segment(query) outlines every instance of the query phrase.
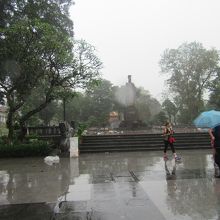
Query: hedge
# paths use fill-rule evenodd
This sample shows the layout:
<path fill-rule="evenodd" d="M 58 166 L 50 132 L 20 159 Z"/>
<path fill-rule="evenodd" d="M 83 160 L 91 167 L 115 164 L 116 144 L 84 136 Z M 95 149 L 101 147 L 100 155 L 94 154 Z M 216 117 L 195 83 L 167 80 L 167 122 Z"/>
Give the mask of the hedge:
<path fill-rule="evenodd" d="M 51 153 L 52 149 L 50 144 L 44 141 L 34 141 L 36 142 L 26 143 L 18 143 L 11 145 L 4 144 L 0 142 L 0 156 L 1 158 L 10 157 L 21 157 L 40 156 L 46 156 Z"/>

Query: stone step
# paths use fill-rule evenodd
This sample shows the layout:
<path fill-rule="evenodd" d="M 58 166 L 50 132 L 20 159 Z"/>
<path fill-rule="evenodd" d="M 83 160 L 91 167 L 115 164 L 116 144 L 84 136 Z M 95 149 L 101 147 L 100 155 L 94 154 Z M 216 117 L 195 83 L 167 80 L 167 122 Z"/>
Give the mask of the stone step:
<path fill-rule="evenodd" d="M 97 149 L 99 148 L 91 149 L 80 149 L 80 153 L 95 153 L 112 152 L 119 152 L 136 151 L 163 151 L 163 147 L 156 147 L 158 148 L 152 147 L 143 148 L 136 147 L 134 148 L 128 147 L 124 148 L 113 148 Z M 185 150 L 202 149 L 210 149 L 210 146 L 204 145 L 206 146 L 191 146 L 185 147 L 187 146 L 181 147 L 176 147 L 176 150 Z"/>
<path fill-rule="evenodd" d="M 109 139 L 103 140 L 104 139 L 96 140 L 83 140 L 82 144 L 87 144 L 104 143 L 124 143 L 128 142 L 128 143 L 132 142 L 136 143 L 141 142 L 163 142 L 163 138 L 150 138 L 142 139 L 144 138 L 135 139 L 129 138 L 131 139 L 120 139 L 114 140 Z M 209 138 L 190 137 L 188 138 L 176 138 L 175 136 L 176 142 L 190 142 L 203 141 L 210 142 Z"/>
<path fill-rule="evenodd" d="M 88 136 L 83 136 L 83 139 L 88 140 L 94 140 L 101 139 L 105 140 L 108 139 L 115 140 L 113 139 L 132 138 L 160 138 L 163 136 L 160 134 L 141 134 L 127 135 L 129 134 L 124 135 L 120 134 L 122 135 L 106 135 Z M 200 132 L 202 133 L 175 133 L 174 136 L 177 137 L 209 137 L 208 133 L 204 132 L 205 133 Z"/>
<path fill-rule="evenodd" d="M 125 151 L 129 151 L 152 150 L 160 150 L 164 148 L 163 141 L 163 137 L 161 137 L 161 134 L 135 134 L 133 135 L 111 135 L 89 136 L 83 136 L 82 141 L 79 145 L 80 153 L 87 152 L 104 152 Z M 208 133 L 176 133 L 175 136 L 176 139 L 175 146 L 178 149 L 197 149 L 206 148 L 204 149 L 210 148 L 210 139 Z"/>
<path fill-rule="evenodd" d="M 152 147 L 156 148 L 159 147 L 164 146 L 163 143 L 152 143 L 148 144 L 140 143 L 134 144 L 136 143 L 126 143 L 120 144 L 120 145 L 116 143 L 111 143 L 113 144 L 109 144 L 101 145 L 100 144 L 94 145 L 80 145 L 81 150 L 82 149 L 91 148 L 109 148 L 117 148 L 134 147 Z M 201 142 L 199 143 L 175 143 L 175 147 L 182 146 L 211 146 L 207 143 L 205 142 Z"/>
<path fill-rule="evenodd" d="M 92 143 L 80 144 L 80 147 L 94 147 L 115 146 L 119 147 L 128 146 L 154 146 L 163 145 L 163 142 L 161 141 L 157 141 L 159 142 L 119 142 L 121 143 L 117 142 L 99 143 Z M 181 142 L 179 141 L 174 143 L 176 145 L 174 146 L 188 145 L 192 146 L 193 145 L 201 145 L 199 144 L 205 145 L 209 145 L 210 147 L 210 142 L 206 141 L 197 141 Z"/>
<path fill-rule="evenodd" d="M 83 139 L 83 143 L 88 143 L 105 142 L 118 142 L 131 141 L 135 142 L 140 141 L 163 141 L 163 138 L 159 137 L 161 138 L 123 138 L 119 139 L 121 138 L 115 139 L 95 139 L 97 140 L 93 139 L 91 140 L 87 139 Z M 183 138 L 179 137 L 175 137 L 176 141 L 189 141 L 200 140 L 204 141 L 208 140 L 209 142 L 209 138 L 207 137 L 185 137 Z"/>

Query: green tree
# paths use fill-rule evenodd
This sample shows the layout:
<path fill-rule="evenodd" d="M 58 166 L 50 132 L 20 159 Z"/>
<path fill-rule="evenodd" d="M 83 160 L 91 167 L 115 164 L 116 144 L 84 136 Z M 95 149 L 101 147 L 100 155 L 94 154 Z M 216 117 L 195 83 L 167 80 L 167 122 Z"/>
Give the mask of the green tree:
<path fill-rule="evenodd" d="M 209 89 L 210 94 L 209 95 L 208 106 L 207 104 L 208 108 L 212 108 L 213 110 L 213 108 L 217 110 L 220 110 L 220 71 L 218 70 L 216 77 L 210 82 Z"/>
<path fill-rule="evenodd" d="M 97 79 L 99 79 L 100 71 L 102 68 L 102 63 L 98 57 L 96 53 L 96 50 L 94 46 L 86 42 L 86 41 L 82 39 L 80 40 L 75 40 L 74 43 L 74 50 L 73 48 L 74 54 L 74 63 L 77 69 L 78 74 L 75 76 L 75 80 L 79 80 L 78 85 L 85 89 L 89 88 L 90 87 L 91 88 L 96 85 L 97 85 L 97 81 L 93 80 L 94 81 L 88 80 L 95 77 L 97 77 Z"/>
<path fill-rule="evenodd" d="M 66 70 L 71 68 L 73 55 L 71 54 L 72 43 L 67 36 L 60 32 L 54 27 L 48 24 L 40 22 L 37 20 L 31 22 L 27 21 L 19 21 L 8 28 L 2 29 L 0 31 L 4 37 L 0 41 L 0 69 L 1 73 L 0 78 L 0 83 L 1 89 L 7 100 L 8 108 L 9 106 L 7 125 L 9 129 L 9 139 L 12 139 L 13 133 L 13 120 L 14 115 L 24 104 L 31 91 L 42 83 L 48 84 L 44 105 L 42 105 L 37 109 L 26 115 L 21 117 L 20 121 L 22 124 L 31 116 L 47 105 L 45 104 L 52 101 L 51 93 L 52 93 L 54 87 L 62 86 L 66 80 L 72 78 L 72 73 Z"/>
<path fill-rule="evenodd" d="M 50 125 L 51 122 L 55 115 L 57 110 L 58 104 L 56 101 L 51 102 L 50 104 L 48 104 L 46 108 L 42 109 L 39 113 L 39 117 L 43 122 L 44 125 Z"/>
<path fill-rule="evenodd" d="M 13 24 L 20 20 L 33 20 L 37 19 L 44 23 L 46 23 L 57 27 L 62 32 L 67 33 L 72 36 L 73 34 L 73 23 L 69 16 L 69 8 L 74 2 L 71 0 L 28 0 L 30 1 L 24 0 L 2 0 L 0 3 L 0 28 L 5 28 L 9 27 Z"/>
<path fill-rule="evenodd" d="M 68 101 L 66 104 L 66 121 L 70 122 L 72 121 L 79 122 L 83 122 L 87 121 L 84 119 L 84 112 L 85 110 L 89 110 L 86 106 L 86 98 L 84 94 L 84 93 L 77 92 L 79 93 L 75 94 L 74 98 L 68 100 Z M 59 105 L 59 110 L 57 113 L 57 115 L 58 121 L 62 121 L 63 117 L 63 106 L 61 105 Z"/>
<path fill-rule="evenodd" d="M 60 70 L 69 63 L 72 58 L 71 52 L 72 44 L 69 39 L 73 32 L 73 27 L 72 22 L 68 17 L 67 9 L 71 1 L 67 0 L 62 1 L 43 0 L 37 1 L 15 0 L 11 1 L 3 0 L 0 4 L 0 62 L 0 69 L 1 73 L 0 80 L 0 90 L 6 98 L 9 109 L 8 113 L 7 126 L 9 129 L 9 139 L 12 139 L 13 135 L 13 130 L 15 119 L 15 115 L 24 103 L 26 98 L 31 91 L 31 89 L 36 87 L 39 82 L 40 76 L 58 69 Z M 24 120 L 27 116 L 21 120 L 21 125 Z"/>
<path fill-rule="evenodd" d="M 161 105 L 158 100 L 152 97 L 151 97 L 148 103 L 149 103 L 149 107 L 152 117 L 154 117 L 154 115 L 158 114 L 161 110 Z"/>
<path fill-rule="evenodd" d="M 114 100 L 112 84 L 108 81 L 103 79 L 103 80 L 100 81 L 99 85 L 90 90 L 87 91 L 87 96 L 91 97 L 90 98 L 90 106 L 91 110 L 90 111 L 92 116 L 93 116 L 97 119 L 97 123 L 96 125 L 100 124 L 100 123 L 104 125 L 108 124 L 109 114 L 112 110 L 113 108 L 113 104 Z"/>
<path fill-rule="evenodd" d="M 90 71 L 86 69 L 82 69 L 78 62 L 77 55 L 74 60 L 73 52 L 72 31 L 72 23 L 68 16 L 67 12 L 68 4 L 72 1 L 47 1 L 14 1 L 10 4 L 8 1 L 4 1 L 3 12 L 7 11 L 2 15 L 5 19 L 0 28 L 0 90 L 6 99 L 9 108 L 8 113 L 7 126 L 9 130 L 9 140 L 13 139 L 14 124 L 17 119 L 22 130 L 26 122 L 34 115 L 43 109 L 54 100 L 59 99 L 60 91 L 65 90 L 74 89 L 77 87 L 84 87 L 92 81 L 98 76 L 98 72 Z M 28 111 L 20 113 L 21 108 L 29 109 L 25 107 L 30 96 L 39 88 L 42 88 L 43 94 L 41 103 Z M 8 11 L 4 8 L 10 8 L 10 16 L 6 16 Z"/>
<path fill-rule="evenodd" d="M 149 104 L 150 102 L 151 97 L 148 91 L 147 91 L 142 88 L 138 88 L 136 97 L 137 95 L 135 102 L 135 107 L 136 107 L 139 119 L 144 122 L 147 123 L 151 120 L 151 116 L 152 116 Z"/>
<path fill-rule="evenodd" d="M 165 112 L 164 111 L 160 111 L 159 113 L 155 115 L 152 121 L 153 124 L 158 125 L 164 125 L 168 118 L 167 117 Z"/>
<path fill-rule="evenodd" d="M 95 53 L 95 48 L 91 45 L 82 40 L 78 41 L 74 41 L 74 58 L 73 62 L 74 66 L 74 77 L 66 81 L 60 86 L 55 89 L 51 89 L 50 97 L 61 101 L 58 107 L 53 110 L 50 108 L 46 111 L 50 111 L 51 115 L 53 111 L 56 118 L 55 121 L 61 121 L 65 119 L 66 121 L 71 122 L 72 120 L 76 120 L 76 118 L 82 118 L 82 106 L 86 106 L 84 110 L 88 111 L 86 101 L 84 97 L 79 92 L 75 92 L 72 88 L 80 87 L 83 89 L 91 89 L 96 86 L 99 81 L 99 73 L 102 66 L 101 62 Z M 32 109 L 36 109 L 36 107 L 44 103 L 46 90 L 47 92 L 48 85 L 44 83 L 40 83 L 42 84 L 36 88 L 28 99 L 27 108 L 23 113 L 26 113 Z M 78 103 L 80 98 L 80 106 Z M 80 112 L 80 116 L 76 112 Z M 44 115 L 43 113 L 38 116 Z M 47 83 L 48 81 L 43 80 Z"/>
<path fill-rule="evenodd" d="M 94 85 L 87 88 L 87 91 L 86 91 L 79 93 L 78 91 L 77 95 L 66 104 L 66 117 L 67 121 L 74 121 L 77 123 L 85 123 L 89 126 L 100 126 L 108 124 L 109 114 L 113 109 L 114 107 L 113 85 L 108 81 L 103 79 L 100 79 L 99 83 L 95 86 Z M 62 112 L 62 108 L 60 108 L 59 116 L 57 117 L 61 118 Z"/>
<path fill-rule="evenodd" d="M 174 96 L 174 101 L 178 108 L 180 115 L 180 119 L 182 123 L 191 123 L 192 121 L 198 114 L 203 108 L 204 104 L 203 100 L 203 96 L 204 92 L 207 88 L 210 81 L 215 74 L 218 67 L 219 55 L 217 50 L 213 49 L 205 49 L 201 43 L 194 42 L 190 43 L 186 43 L 182 44 L 179 48 L 175 49 L 166 49 L 160 61 L 161 71 L 164 73 L 168 73 L 169 77 L 167 81 L 170 91 Z"/>
<path fill-rule="evenodd" d="M 176 115 L 178 111 L 177 108 L 173 102 L 172 102 L 168 99 L 166 99 L 162 104 L 162 108 L 164 112 L 166 112 L 167 115 L 170 122 L 172 122 L 172 118 L 173 118 L 173 122 L 176 123 Z"/>

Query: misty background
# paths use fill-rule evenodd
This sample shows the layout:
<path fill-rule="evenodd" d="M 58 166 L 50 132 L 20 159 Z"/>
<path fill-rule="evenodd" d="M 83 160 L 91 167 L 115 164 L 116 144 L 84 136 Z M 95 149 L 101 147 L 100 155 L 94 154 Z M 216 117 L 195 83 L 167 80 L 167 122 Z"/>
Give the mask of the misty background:
<path fill-rule="evenodd" d="M 163 95 L 167 90 L 164 83 L 167 76 L 160 73 L 159 61 L 163 53 L 166 48 L 178 48 L 182 43 L 196 41 L 202 43 L 207 50 L 213 47 L 220 49 L 220 32 L 218 28 L 220 17 L 219 10 L 220 2 L 217 0 L 207 1 L 209 0 L 156 0 L 152 1 L 140 0 L 136 1 L 126 0 L 113 0 L 109 1 L 97 0 L 75 0 L 75 4 L 70 9 L 70 16 L 74 22 L 74 34 L 77 39 L 82 38 L 96 47 L 98 55 L 103 63 L 103 67 L 102 73 L 104 78 L 111 81 L 114 85 L 123 85 L 127 80 L 127 75 L 132 75 L 132 80 L 137 87 L 143 87 L 161 102 L 164 100 Z"/>
<path fill-rule="evenodd" d="M 75 121 L 85 127 L 108 127 L 116 123 L 131 123 L 131 127 L 143 127 L 162 126 L 167 119 L 175 125 L 193 125 L 193 120 L 198 116 L 200 112 L 213 109 L 220 110 L 220 63 L 218 22 L 220 17 L 218 11 L 219 1 L 195 0 L 176 1 L 172 0 L 139 1 L 123 0 L 118 1 L 84 0 L 51 0 L 33 1 L 17 0 L 13 1 L 5 0 L 0 8 L 1 21 L 0 44 L 1 51 L 0 56 L 0 99 L 3 127 L 9 129 L 9 139 L 13 139 L 14 131 L 20 129 L 22 134 L 25 126 L 48 125 L 55 125 L 62 121 Z M 131 75 L 131 83 L 127 77 Z"/>

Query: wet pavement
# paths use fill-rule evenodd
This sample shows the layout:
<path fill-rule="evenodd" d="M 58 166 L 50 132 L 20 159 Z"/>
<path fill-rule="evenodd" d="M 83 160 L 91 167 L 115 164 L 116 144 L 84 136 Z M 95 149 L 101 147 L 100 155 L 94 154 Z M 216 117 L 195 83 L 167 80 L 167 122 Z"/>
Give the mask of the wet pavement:
<path fill-rule="evenodd" d="M 214 170 L 211 150 L 192 150 L 179 152 L 182 158 L 181 163 L 176 163 L 172 158 L 165 163 L 162 157 L 162 152 L 138 152 L 99 154 L 82 154 L 79 158 L 73 159 L 61 158 L 60 163 L 50 166 L 44 163 L 43 158 L 6 159 L 0 159 L 0 219 L 48 220 L 47 219 L 62 220 L 66 219 L 81 220 L 151 220 L 176 219 L 180 220 L 197 219 L 220 219 L 220 179 L 214 178 Z"/>

